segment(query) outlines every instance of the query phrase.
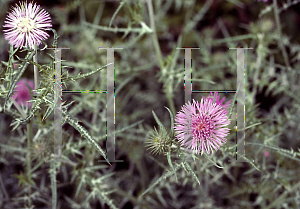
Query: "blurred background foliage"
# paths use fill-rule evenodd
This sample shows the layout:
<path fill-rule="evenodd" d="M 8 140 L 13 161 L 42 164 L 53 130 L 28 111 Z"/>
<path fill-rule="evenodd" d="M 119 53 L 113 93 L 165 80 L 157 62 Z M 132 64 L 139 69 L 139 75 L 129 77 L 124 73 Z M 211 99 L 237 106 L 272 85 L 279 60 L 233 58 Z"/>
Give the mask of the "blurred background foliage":
<path fill-rule="evenodd" d="M 84 0 L 68 1 L 58 0 L 50 1 L 34 1 L 51 14 L 53 27 L 59 35 L 58 46 L 71 48 L 62 52 L 64 71 L 72 75 L 88 72 L 106 64 L 106 51 L 97 47 L 125 47 L 121 50 L 115 50 L 115 127 L 117 131 L 143 120 L 144 121 L 116 134 L 116 159 L 125 162 L 113 163 L 111 167 L 97 160 L 104 160 L 71 125 L 63 124 L 64 156 L 74 164 L 61 163 L 57 175 L 58 188 L 57 199 L 58 208 L 114 208 L 105 197 L 109 198 L 117 208 L 291 208 L 300 208 L 299 169 L 300 156 L 286 151 L 292 149 L 299 152 L 300 144 L 299 108 L 300 50 L 299 42 L 300 6 L 297 1 L 290 0 L 261 2 L 249 0 L 184 0 L 158 0 L 152 1 L 154 16 L 150 12 L 146 2 L 137 0 L 127 1 Z M 236 124 L 234 111 L 227 144 L 210 157 L 225 168 L 220 169 L 201 156 L 194 162 L 190 163 L 201 182 L 200 186 L 194 181 L 193 177 L 182 168 L 177 171 L 178 183 L 173 175 L 165 179 L 143 196 L 138 198 L 152 183 L 170 169 L 165 155 L 152 155 L 144 146 L 151 130 L 157 126 L 152 114 L 153 109 L 168 130 L 170 126 L 170 116 L 164 105 L 178 112 L 184 103 L 184 52 L 175 47 L 198 47 L 202 49 L 192 50 L 192 68 L 193 90 L 236 90 L 236 51 L 227 49 L 231 47 L 252 47 L 252 50 L 246 50 L 246 82 L 245 113 L 246 127 L 260 123 L 246 130 L 246 142 L 258 144 L 246 144 L 245 151 L 246 155 L 259 170 L 255 169 L 251 164 L 230 162 L 235 156 Z M 37 208 L 51 208 L 51 187 L 47 163 L 41 164 L 51 152 L 50 147 L 53 142 L 51 131 L 53 115 L 46 121 L 40 121 L 46 108 L 41 108 L 34 119 L 33 132 L 36 136 L 32 148 L 37 155 L 32 165 L 39 165 L 32 174 L 32 182 L 24 174 L 26 128 L 24 124 L 12 133 L 9 125 L 14 119 L 10 116 L 0 112 L 0 173 L 0 208 L 21 208 L 33 206 Z M 106 129 L 106 96 L 102 94 L 81 94 L 69 93 L 63 95 L 63 101 L 74 102 L 69 109 L 69 113 L 81 120 L 80 124 L 88 130 L 104 150 L 106 144 L 105 139 Z M 75 90 L 106 90 L 106 69 L 92 76 L 75 82 L 68 82 L 62 89 Z M 162 58 L 155 47 L 155 37 L 150 33 L 141 33 L 141 21 L 151 28 L 151 19 L 155 20 L 155 27 Z M 19 1 L 0 1 L 0 22 L 3 23 L 10 7 Z M 0 60 L 7 62 L 9 54 L 9 45 L 1 34 L 0 43 Z M 41 64 L 50 62 L 50 58 L 46 55 L 50 50 L 40 53 L 38 59 Z M 33 66 L 29 65 L 23 76 L 33 80 Z M 32 194 L 28 197 L 26 188 L 28 184 L 33 185 Z M 209 94 L 193 94 L 193 99 L 198 99 Z M 224 94 L 226 101 L 233 98 L 233 94 Z M 46 43 L 50 46 L 53 40 L 53 33 Z M 102 192 L 114 190 L 104 197 Z M 24 53 L 18 51 L 17 56 L 24 57 Z M 180 160 L 173 156 L 171 161 Z M 97 30 L 97 25 L 104 26 Z M 1 72 L 5 69 L 2 63 Z M 107 178 L 99 180 L 103 175 Z"/>

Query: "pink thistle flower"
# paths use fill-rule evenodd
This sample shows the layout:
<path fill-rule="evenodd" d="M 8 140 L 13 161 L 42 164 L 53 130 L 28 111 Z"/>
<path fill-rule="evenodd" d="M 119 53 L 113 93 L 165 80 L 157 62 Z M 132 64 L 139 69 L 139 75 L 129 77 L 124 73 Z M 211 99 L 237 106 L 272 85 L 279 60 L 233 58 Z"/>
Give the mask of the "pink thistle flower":
<path fill-rule="evenodd" d="M 222 104 L 226 97 L 219 101 L 219 96 L 216 92 L 213 97 L 212 92 L 211 94 L 212 98 L 207 98 L 203 97 L 199 103 L 194 100 L 192 104 L 189 102 L 182 107 L 181 111 L 178 112 L 175 118 L 175 124 L 174 128 L 176 133 L 177 133 L 176 137 L 179 142 L 181 142 L 181 146 L 185 146 L 189 152 L 193 152 L 197 154 L 201 153 L 202 155 L 205 151 L 209 154 L 211 149 L 213 153 L 212 147 L 217 151 L 223 143 L 222 142 L 226 143 L 227 139 L 225 138 L 229 133 L 230 128 L 223 128 L 231 123 L 227 115 L 231 100 L 225 104 Z M 215 97 L 215 103 L 213 101 Z"/>
<path fill-rule="evenodd" d="M 269 154 L 266 150 L 264 153 L 265 158 L 266 157 L 270 156 L 269 155 Z"/>
<path fill-rule="evenodd" d="M 44 31 L 51 27 L 52 27 L 51 22 L 51 18 L 48 12 L 47 13 L 44 9 L 40 9 L 40 6 L 32 3 L 27 4 L 27 3 L 23 2 L 18 5 L 12 8 L 12 11 L 8 14 L 4 23 L 3 28 L 7 28 L 9 29 L 3 30 L 5 39 L 9 41 L 9 44 L 14 45 L 16 48 L 25 46 L 33 49 L 34 45 L 41 45 L 41 40 L 45 40 L 50 36 Z M 25 39 L 25 45 L 23 44 Z"/>
<path fill-rule="evenodd" d="M 32 105 L 31 102 L 26 102 L 30 100 L 31 100 L 31 96 L 28 88 L 26 84 L 24 83 L 26 83 L 30 86 L 33 91 L 34 89 L 34 83 L 32 81 L 25 79 L 20 79 L 17 83 L 17 85 L 15 89 L 14 94 L 12 97 L 15 99 L 19 106 L 21 106 L 23 104 L 24 106 L 28 105 L 29 109 Z"/>

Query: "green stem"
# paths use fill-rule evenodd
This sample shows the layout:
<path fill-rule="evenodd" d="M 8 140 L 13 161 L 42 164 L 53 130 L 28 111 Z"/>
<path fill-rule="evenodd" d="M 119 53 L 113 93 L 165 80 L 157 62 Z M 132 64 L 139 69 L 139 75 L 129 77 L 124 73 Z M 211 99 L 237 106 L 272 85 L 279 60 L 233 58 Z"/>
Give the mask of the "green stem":
<path fill-rule="evenodd" d="M 56 164 L 55 159 L 53 159 L 50 164 L 50 171 L 51 181 L 52 197 L 52 209 L 56 209 L 57 207 L 57 192 L 56 175 Z"/>
<path fill-rule="evenodd" d="M 152 2 L 151 0 L 147 0 L 148 9 L 149 11 L 150 25 L 153 32 L 152 33 L 152 37 L 154 45 L 155 50 L 158 57 L 161 70 L 163 70 L 163 60 L 161 50 L 159 45 L 157 36 L 156 31 L 155 23 L 154 18 L 154 14 L 153 9 Z"/>
<path fill-rule="evenodd" d="M 30 183 L 31 181 L 31 149 L 33 137 L 33 133 L 32 130 L 33 124 L 32 120 L 27 123 L 27 177 L 29 180 Z M 39 88 L 38 87 L 38 70 L 37 66 L 34 65 L 34 79 L 35 89 Z M 36 64 L 37 62 L 37 45 L 34 45 L 35 55 L 33 56 L 33 60 Z M 31 190 L 31 186 L 29 182 L 28 187 L 28 196 L 30 196 Z M 30 198 L 29 199 L 29 206 L 33 205 L 32 204 L 32 202 Z M 24 118 L 27 116 L 23 115 Z M 17 108 L 18 110 L 18 107 Z"/>
<path fill-rule="evenodd" d="M 167 91 L 167 95 L 166 96 L 171 110 L 173 115 L 176 115 L 176 110 L 173 99 L 172 95 L 168 92 L 170 91 Z"/>
<path fill-rule="evenodd" d="M 86 153 L 85 155 L 87 160 L 87 164 L 88 162 L 90 166 L 93 166 L 94 164 L 93 159 L 94 161 L 95 155 L 95 150 L 92 146 L 91 144 L 88 144 L 86 148 Z M 91 124 L 93 125 L 97 123 L 97 116 L 99 112 L 100 107 L 101 97 L 102 94 L 96 94 L 96 104 L 97 104 L 95 108 L 92 116 L 92 120 Z M 104 89 L 104 87 L 105 81 L 102 79 L 102 81 L 100 85 L 100 89 Z M 94 130 L 92 130 L 91 133 L 92 137 L 93 136 L 96 134 Z M 100 79 L 106 77 L 104 76 L 100 76 Z M 97 79 L 96 76 L 95 79 Z M 102 74 L 104 75 L 104 73 Z"/>
<path fill-rule="evenodd" d="M 31 176 L 31 172 L 30 174 L 31 168 L 31 153 L 30 149 L 31 147 L 33 134 L 32 133 L 32 127 L 33 125 L 32 120 L 28 123 L 27 124 L 27 177 L 29 180 L 30 183 L 31 181 L 30 182 Z M 30 196 L 31 190 L 31 186 L 32 185 L 28 184 L 28 196 Z M 31 207 L 31 199 L 29 199 L 29 203 Z"/>
<path fill-rule="evenodd" d="M 288 56 L 283 42 L 282 35 L 282 30 L 279 17 L 279 13 L 277 5 L 277 0 L 274 0 L 273 2 L 274 14 L 276 22 L 278 35 L 279 35 L 279 44 L 282 50 L 282 52 L 285 64 L 290 70 L 291 68 L 290 64 L 288 60 Z"/>
<path fill-rule="evenodd" d="M 158 38 L 156 33 L 156 29 L 155 25 L 153 8 L 151 0 L 147 0 L 147 2 L 149 13 L 150 25 L 153 32 L 152 33 L 152 37 L 155 50 L 159 61 L 160 68 L 163 72 L 165 70 L 164 67 L 164 63 L 162 53 L 159 45 Z M 172 87 L 173 86 L 172 83 L 169 83 L 170 87 L 171 91 L 170 92 L 167 86 L 166 89 L 166 96 L 171 110 L 174 115 L 176 112 L 174 102 L 173 100 Z"/>
<path fill-rule="evenodd" d="M 38 89 L 39 83 L 38 75 L 39 75 L 38 67 L 35 65 L 34 66 L 34 83 L 35 87 L 33 88 Z M 35 55 L 33 57 L 33 62 L 37 63 L 37 45 L 34 45 Z"/>

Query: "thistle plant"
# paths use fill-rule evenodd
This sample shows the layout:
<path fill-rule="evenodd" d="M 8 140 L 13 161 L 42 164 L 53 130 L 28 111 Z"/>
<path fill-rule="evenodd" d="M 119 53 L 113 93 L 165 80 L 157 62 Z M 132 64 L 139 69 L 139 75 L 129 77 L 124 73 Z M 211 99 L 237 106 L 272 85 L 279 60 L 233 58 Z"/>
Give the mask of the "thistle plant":
<path fill-rule="evenodd" d="M 200 103 L 193 100 L 192 104 L 189 102 L 182 107 L 175 117 L 175 126 L 173 121 L 171 121 L 172 124 L 170 133 L 167 133 L 167 131 L 153 111 L 155 119 L 159 125 L 159 133 L 154 126 L 154 131 L 149 132 L 147 143 L 151 152 L 160 154 L 169 150 L 173 143 L 179 145 L 184 148 L 185 147 L 187 152 L 198 154 L 201 153 L 201 156 L 205 151 L 209 155 L 213 147 L 216 151 L 227 141 L 225 137 L 228 135 L 229 128 L 224 128 L 230 124 L 230 120 L 228 116 L 228 111 L 231 101 L 231 100 L 224 104 L 225 97 L 219 100 L 220 95 L 216 91 L 213 95 L 211 91 L 210 99 L 203 96 Z M 173 120 L 173 116 L 170 110 L 167 108 L 170 113 L 171 120 Z"/>
<path fill-rule="evenodd" d="M 41 6 L 34 2 L 24 1 L 11 5 L 11 1 L 0 1 L 0 19 L 2 26 L 0 40 L 0 160 L 0 208 L 8 209 L 15 208 L 116 208 L 120 209 L 135 208 L 149 209 L 156 208 L 200 209 L 217 208 L 300 208 L 300 189 L 299 170 L 300 154 L 299 131 L 300 97 L 299 92 L 300 48 L 297 28 L 292 25 L 298 21 L 297 7 L 300 0 L 244 1 L 185 0 L 163 1 L 138 0 L 122 1 L 72 1 L 55 3 L 40 1 Z M 107 131 L 107 67 L 107 48 L 118 48 L 114 54 L 114 132 Z M 56 104 L 60 102 L 62 119 L 60 124 L 62 136 L 61 155 L 56 155 L 54 116 Z M 107 162 L 105 147 L 109 136 L 115 136 L 114 147 L 116 162 Z M 56 70 L 61 70 L 62 98 L 55 97 L 54 78 Z M 242 72 L 237 71 L 237 48 L 243 47 L 244 51 Z M 187 79 L 186 54 L 183 50 L 191 50 L 191 77 Z M 237 73 L 243 74 L 244 86 L 240 86 L 245 93 L 238 99 Z M 191 82 L 192 98 L 189 103 L 183 103 L 187 82 Z M 53 49 L 60 47 L 71 48 L 62 51 L 61 68 L 57 69 L 58 61 Z M 245 134 L 245 140 L 237 141 L 238 133 Z M 236 152 L 240 144 L 244 144 L 244 153 Z M 242 129 L 237 118 L 244 118 Z M 238 104 L 242 104 L 244 115 L 240 113 Z"/>
<path fill-rule="evenodd" d="M 3 80 L 10 85 L 1 85 L 5 89 L 0 96 L 5 97 L 4 108 L 8 106 L 9 110 L 12 105 L 7 103 L 12 95 L 11 99 L 23 117 L 23 119 L 18 118 L 10 125 L 14 125 L 13 130 L 17 129 L 21 124 L 27 123 L 27 175 L 26 175 L 28 190 L 27 190 L 30 195 L 33 183 L 32 179 L 31 152 L 35 152 L 34 155 L 41 156 L 47 150 L 44 143 L 32 143 L 33 137 L 33 126 L 32 119 L 37 111 L 44 102 L 48 107 L 43 119 L 46 119 L 52 112 L 54 108 L 53 93 L 54 91 L 51 77 L 53 77 L 55 62 L 54 56 L 50 56 L 52 62 L 48 65 L 39 65 L 36 61 L 36 59 L 32 60 L 38 50 L 34 47 L 40 44 L 50 36 L 44 30 L 52 30 L 54 34 L 54 38 L 53 47 L 57 47 L 57 41 L 58 37 L 55 30 L 51 28 L 51 18 L 48 12 L 47 12 L 38 5 L 32 3 L 20 2 L 20 4 L 13 7 L 7 18 L 3 27 L 8 29 L 4 30 L 5 38 L 13 46 L 17 48 L 14 52 L 11 46 L 11 52 L 10 59 L 7 64 L 6 76 Z M 39 68 L 44 79 L 41 88 L 35 89 L 33 83 L 25 79 L 20 79 L 30 62 L 35 68 L 34 73 L 39 72 L 35 69 Z M 96 147 L 101 154 L 105 157 L 104 152 L 98 144 L 74 118 L 65 111 L 68 106 L 63 106 L 63 113 L 66 121 L 76 129 Z M 51 165 L 51 171 L 50 169 L 53 196 L 52 197 L 52 208 L 56 208 L 56 176 L 55 176 L 57 165 L 56 158 L 48 159 Z M 15 54 L 19 48 L 27 52 L 25 59 L 20 58 L 16 56 L 22 63 L 16 73 L 12 73 Z M 75 80 L 89 76 L 104 68 L 104 67 L 89 73 L 72 77 L 68 75 L 62 78 L 62 82 L 69 80 L 75 81 Z M 31 108 L 28 116 L 26 116 L 23 110 L 18 106 L 26 104 L 27 107 Z M 32 201 L 30 197 L 27 202 L 28 206 L 32 207 Z M 32 90 L 36 92 L 33 97 Z M 11 75 L 14 75 L 11 83 Z M 34 101 L 34 106 L 31 105 Z"/>

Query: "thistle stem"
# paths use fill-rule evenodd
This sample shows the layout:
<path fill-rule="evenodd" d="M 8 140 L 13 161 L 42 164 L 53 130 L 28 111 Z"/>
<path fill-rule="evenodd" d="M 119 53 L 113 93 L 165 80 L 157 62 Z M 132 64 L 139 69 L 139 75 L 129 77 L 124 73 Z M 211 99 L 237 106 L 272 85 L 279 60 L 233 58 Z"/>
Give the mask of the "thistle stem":
<path fill-rule="evenodd" d="M 147 4 L 149 13 L 150 25 L 153 32 L 152 35 L 153 42 L 156 53 L 159 61 L 160 68 L 163 72 L 165 69 L 164 70 L 164 65 L 163 56 L 159 45 L 158 38 L 156 32 L 156 30 L 154 18 L 154 14 L 152 2 L 151 0 L 147 0 Z M 173 97 L 172 93 L 168 90 L 165 93 L 170 107 L 173 114 L 175 114 L 176 113 L 174 104 Z M 169 85 L 173 84 L 171 83 L 169 83 Z M 171 88 L 172 90 L 172 87 L 170 86 Z M 166 88 L 168 88 L 167 86 Z"/>
<path fill-rule="evenodd" d="M 28 124 L 27 122 L 27 177 L 30 183 L 31 177 L 31 173 L 30 175 L 31 167 L 31 153 L 30 149 L 32 145 L 33 133 L 32 131 L 33 123 L 31 119 Z M 34 65 L 34 89 L 37 89 L 39 84 L 38 81 L 38 67 Z M 35 55 L 33 56 L 33 60 L 36 64 L 37 62 L 37 45 L 34 45 Z M 30 197 L 31 191 L 31 186 L 29 182 L 28 189 L 28 194 Z M 31 206 L 32 202 L 30 198 L 29 199 L 29 206 Z M 25 118 L 26 116 L 24 115 L 23 117 Z"/>
<path fill-rule="evenodd" d="M 39 70 L 38 72 L 38 67 L 34 65 L 34 83 L 35 87 L 33 88 L 37 89 L 39 84 L 39 80 L 38 76 Z M 35 55 L 33 57 L 33 62 L 37 63 L 37 45 L 34 45 Z"/>
<path fill-rule="evenodd" d="M 33 134 L 32 133 L 32 124 L 33 126 L 32 120 L 28 123 L 27 124 L 27 177 L 29 180 L 30 183 L 31 175 L 30 173 L 31 169 L 31 157 L 30 146 L 31 148 Z M 31 186 L 32 185 L 28 184 L 28 196 L 30 196 L 31 192 Z M 29 197 L 29 205 L 31 205 L 31 200 Z"/>
<path fill-rule="evenodd" d="M 287 52 L 283 42 L 282 30 L 280 20 L 279 13 L 277 5 L 277 0 L 274 0 L 273 2 L 274 14 L 277 28 L 277 32 L 279 36 L 279 43 L 280 47 L 282 50 L 282 52 L 285 64 L 287 68 L 291 69 Z"/>

